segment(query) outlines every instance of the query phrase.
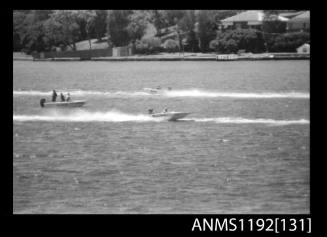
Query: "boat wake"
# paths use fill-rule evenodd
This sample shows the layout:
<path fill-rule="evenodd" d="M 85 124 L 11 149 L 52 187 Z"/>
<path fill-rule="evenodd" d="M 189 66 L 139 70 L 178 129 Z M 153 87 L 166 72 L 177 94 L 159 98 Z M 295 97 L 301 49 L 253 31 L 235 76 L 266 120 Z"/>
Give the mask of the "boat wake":
<path fill-rule="evenodd" d="M 261 99 L 276 98 L 289 98 L 306 99 L 310 98 L 308 93 L 298 92 L 282 92 L 278 93 L 272 92 L 250 93 L 230 92 L 214 92 L 204 91 L 195 89 L 193 90 L 184 90 L 168 91 L 164 92 L 165 95 L 169 97 L 208 97 L 213 98 L 217 97 L 226 98 L 239 98 L 252 99 L 250 98 L 258 99 L 263 98 Z"/>
<path fill-rule="evenodd" d="M 149 96 L 154 94 L 140 91 L 131 92 L 125 91 L 118 91 L 114 92 L 106 91 L 100 91 L 80 90 L 58 90 L 59 92 L 63 92 L 64 94 L 69 93 L 73 96 L 88 96 L 109 97 L 130 97 L 145 96 Z M 27 91 L 21 90 L 17 90 L 19 91 L 13 91 L 13 95 L 16 96 L 46 96 L 50 97 L 52 95 L 52 91 L 39 91 L 31 90 Z"/>
<path fill-rule="evenodd" d="M 21 122 L 30 121 L 34 121 L 57 122 L 147 122 L 151 121 L 155 122 L 159 122 L 163 119 L 159 119 L 143 114 L 130 114 L 124 113 L 117 111 L 112 110 L 107 112 L 94 112 L 80 111 L 76 111 L 69 113 L 63 113 L 59 111 L 50 111 L 46 114 L 42 115 L 13 115 L 13 120 Z"/>
<path fill-rule="evenodd" d="M 209 91 L 194 89 L 188 90 L 163 90 L 156 93 L 152 93 L 144 91 L 102 91 L 80 90 L 57 90 L 65 93 L 69 92 L 73 96 L 87 96 L 110 97 L 146 97 L 144 96 L 153 97 L 182 97 L 215 98 L 232 98 L 255 99 L 260 99 L 283 98 L 305 99 L 309 99 L 310 97 L 309 93 L 301 92 L 250 92 L 246 93 L 240 92 L 219 92 Z M 12 92 L 14 96 L 46 96 L 50 97 L 52 93 L 51 91 L 21 90 L 16 90 Z"/>
<path fill-rule="evenodd" d="M 162 122 L 167 120 L 163 118 L 155 118 L 150 116 L 146 114 L 133 114 L 125 113 L 118 111 L 113 110 L 106 112 L 98 112 L 76 111 L 65 113 L 58 111 L 50 111 L 45 114 L 39 115 L 23 115 L 13 114 L 13 122 L 35 122 L 39 121 L 48 122 Z M 203 123 L 205 122 L 223 124 L 252 124 L 281 125 L 289 125 L 294 124 L 303 125 L 308 124 L 311 122 L 305 119 L 293 120 L 285 120 L 263 119 L 253 119 L 237 117 L 219 117 L 215 118 L 187 118 L 178 120 L 178 121 L 189 122 L 199 122 Z"/>
<path fill-rule="evenodd" d="M 278 125 L 286 125 L 299 124 L 297 125 L 304 124 L 309 124 L 310 122 L 311 121 L 305 119 L 293 120 L 284 120 L 264 119 L 260 118 L 256 119 L 252 119 L 237 117 L 220 117 L 218 118 L 194 118 L 182 119 L 179 121 L 185 121 L 206 122 L 212 122 L 222 124 L 257 124 Z"/>

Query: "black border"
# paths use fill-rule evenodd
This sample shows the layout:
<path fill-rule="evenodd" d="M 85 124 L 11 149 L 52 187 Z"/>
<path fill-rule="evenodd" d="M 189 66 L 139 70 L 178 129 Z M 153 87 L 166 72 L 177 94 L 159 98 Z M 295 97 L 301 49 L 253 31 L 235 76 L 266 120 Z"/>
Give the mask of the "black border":
<path fill-rule="evenodd" d="M 314 183 L 318 182 L 322 179 L 313 178 L 316 173 L 314 166 L 318 161 L 312 159 L 323 159 L 323 156 L 316 153 L 317 145 L 312 142 L 313 135 L 314 121 L 317 117 L 313 116 L 314 106 L 314 101 L 321 101 L 316 97 L 317 93 L 311 78 L 315 80 L 324 80 L 322 75 L 313 76 L 315 67 L 312 63 L 312 55 L 318 55 L 314 53 L 315 47 L 311 48 L 310 71 L 310 214 L 306 215 L 256 215 L 252 214 L 246 215 L 216 215 L 188 214 L 184 215 L 164 214 L 137 215 L 131 214 L 107 215 L 17 215 L 13 214 L 12 160 L 8 157 L 12 157 L 9 144 L 5 146 L 9 150 L 2 157 L 3 167 L 1 172 L 2 178 L 2 202 L 1 215 L 17 228 L 10 229 L 14 231 L 31 232 L 38 230 L 46 229 L 51 231 L 44 232 L 44 234 L 50 233 L 59 234 L 65 232 L 69 234 L 83 233 L 92 235 L 101 234 L 109 235 L 117 231 L 121 233 L 128 232 L 132 234 L 139 233 L 159 234 L 176 233 L 198 234 L 198 232 L 192 232 L 191 229 L 195 218 L 230 218 L 234 217 L 239 218 L 253 218 L 260 217 L 269 218 L 316 217 L 318 218 L 312 218 L 313 226 L 319 228 L 315 221 L 319 222 L 318 215 L 320 207 L 319 203 L 312 201 L 320 196 L 319 192 L 314 191 Z M 219 2 L 217 6 L 183 7 L 183 3 L 179 6 L 175 4 L 162 4 L 162 7 L 151 7 L 151 4 L 146 7 L 141 4 L 136 4 L 121 6 L 110 6 L 111 9 L 151 9 L 155 8 L 166 9 L 255 9 L 263 8 L 258 5 L 254 6 L 245 2 L 241 4 L 232 3 L 229 7 Z M 44 7 L 38 4 L 28 3 L 23 6 L 17 6 L 2 12 L 2 22 L 8 22 L 7 19 L 12 19 L 12 9 L 72 9 L 76 8 L 83 9 L 92 8 L 101 9 L 102 7 L 95 6 L 89 7 L 88 4 L 67 5 L 48 7 Z M 8 53 L 5 59 L 6 63 L 4 68 L 8 74 L 2 78 L 5 83 L 2 88 L 9 95 L 2 98 L 9 98 L 12 94 L 11 90 L 12 85 L 10 79 L 12 76 L 12 53 L 10 48 L 6 47 Z M 324 14 L 315 11 L 309 6 L 299 6 L 299 3 L 287 2 L 293 6 L 282 3 L 277 5 L 283 7 L 263 7 L 266 9 L 309 9 L 311 12 L 311 19 L 319 25 L 318 21 L 312 13 Z M 11 132 L 7 121 L 13 123 L 11 117 L 11 108 L 8 107 L 4 117 L 9 120 L 2 123 L 8 130 L 8 138 L 3 139 L 7 142 L 11 140 Z M 211 233 L 216 235 L 225 234 L 233 235 L 242 233 L 237 231 L 235 232 L 205 232 L 205 234 Z M 10 24 L 2 24 L 7 31 L 7 35 L 11 35 Z M 275 234 L 266 232 L 251 232 L 250 235 L 258 235 Z M 284 234 L 288 236 L 294 234 L 305 234 L 301 233 L 284 232 L 277 235 Z M 311 24 L 312 30 L 316 27 Z M 320 182 L 323 188 L 324 184 Z M 5 42 L 2 45 L 9 43 Z"/>

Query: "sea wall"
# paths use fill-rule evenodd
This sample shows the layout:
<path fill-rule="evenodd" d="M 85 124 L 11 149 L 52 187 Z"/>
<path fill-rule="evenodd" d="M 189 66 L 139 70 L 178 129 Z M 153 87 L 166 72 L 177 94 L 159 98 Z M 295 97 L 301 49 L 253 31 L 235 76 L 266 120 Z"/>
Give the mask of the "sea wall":
<path fill-rule="evenodd" d="M 34 59 L 44 59 L 53 58 L 51 59 L 58 58 L 77 58 L 83 60 L 85 60 L 97 57 L 108 57 L 112 56 L 112 48 L 107 48 L 109 49 L 97 49 L 85 50 L 73 51 L 69 51 L 55 52 L 57 51 L 49 52 L 44 52 L 33 54 Z"/>
<path fill-rule="evenodd" d="M 23 60 L 46 61 L 78 61 L 82 60 L 103 61 L 237 61 L 274 60 L 306 60 L 310 59 L 310 54 L 292 53 L 276 53 L 254 54 L 246 54 L 242 55 L 232 54 L 218 55 L 214 54 L 208 55 L 187 55 L 183 56 L 182 54 L 178 55 L 172 55 L 168 54 L 164 55 L 144 55 L 122 56 L 113 56 L 113 49 L 104 50 L 89 50 L 70 52 L 60 52 L 42 53 L 40 55 L 28 58 L 18 57 L 14 56 L 12 60 Z M 127 51 L 119 52 L 115 51 L 115 55 L 123 55 L 131 53 Z"/>

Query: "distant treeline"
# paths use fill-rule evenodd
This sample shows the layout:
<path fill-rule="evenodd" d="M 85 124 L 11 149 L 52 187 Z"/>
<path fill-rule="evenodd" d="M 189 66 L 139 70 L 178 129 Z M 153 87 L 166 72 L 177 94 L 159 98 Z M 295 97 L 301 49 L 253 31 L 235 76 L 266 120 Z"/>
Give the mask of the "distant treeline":
<path fill-rule="evenodd" d="M 272 52 L 292 52 L 303 43 L 308 42 L 310 37 L 309 33 L 284 33 L 269 22 L 263 31 L 251 29 L 245 29 L 222 31 L 218 28 L 221 20 L 241 12 L 237 10 L 14 10 L 13 15 L 13 51 L 22 51 L 28 53 L 46 51 L 54 51 L 57 46 L 64 50 L 76 50 L 76 42 L 88 40 L 91 49 L 91 39 L 96 38 L 101 41 L 105 36 L 109 47 L 117 47 L 131 45 L 136 53 L 149 54 L 162 51 L 171 52 L 181 51 L 200 52 L 216 51 L 222 53 L 234 53 L 241 49 L 250 52 L 263 52 L 268 50 Z M 148 33 L 150 23 L 154 26 L 156 32 L 148 37 L 144 37 Z M 172 28 L 173 37 L 162 37 Z M 271 13 L 265 10 L 267 20 Z"/>

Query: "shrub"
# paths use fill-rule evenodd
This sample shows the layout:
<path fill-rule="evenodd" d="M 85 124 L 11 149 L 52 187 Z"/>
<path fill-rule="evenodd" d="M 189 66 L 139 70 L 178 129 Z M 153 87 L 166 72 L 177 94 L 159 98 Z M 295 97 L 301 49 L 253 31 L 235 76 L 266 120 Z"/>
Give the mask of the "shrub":
<path fill-rule="evenodd" d="M 209 48 L 216 51 L 218 48 L 218 40 L 215 39 L 215 40 L 210 41 L 209 46 Z"/>
<path fill-rule="evenodd" d="M 210 49 L 214 49 L 218 52 L 223 53 L 237 53 L 238 49 L 243 49 L 248 52 L 259 53 L 265 51 L 265 43 L 262 32 L 254 29 L 238 29 L 236 30 L 229 30 L 218 34 L 216 39 L 211 41 L 209 45 Z"/>
<path fill-rule="evenodd" d="M 164 42 L 163 47 L 163 48 L 167 50 L 169 52 L 175 52 L 179 51 L 179 46 L 178 41 L 172 39 L 168 39 Z"/>
<path fill-rule="evenodd" d="M 23 48 L 22 50 L 21 48 L 21 52 L 27 54 L 28 55 L 33 51 L 31 49 L 27 48 Z"/>
<path fill-rule="evenodd" d="M 186 41 L 186 45 L 184 46 L 184 50 L 187 51 L 195 52 L 199 51 L 199 43 L 197 37 L 196 39 L 196 35 L 194 31 L 189 31 L 191 32 L 187 33 L 185 40 Z"/>
<path fill-rule="evenodd" d="M 135 46 L 136 53 L 143 54 L 157 53 L 161 51 L 162 51 L 161 45 L 161 41 L 159 38 L 155 37 L 150 37 L 152 38 L 147 38 L 139 40 L 136 41 Z"/>
<path fill-rule="evenodd" d="M 274 52 L 296 52 L 296 49 L 303 44 L 309 42 L 310 40 L 310 34 L 306 32 L 295 32 L 293 33 L 288 33 L 271 36 L 267 37 L 267 42 L 269 49 L 269 51 Z"/>

